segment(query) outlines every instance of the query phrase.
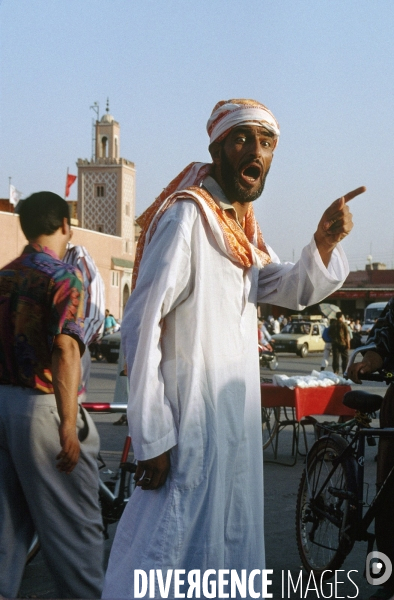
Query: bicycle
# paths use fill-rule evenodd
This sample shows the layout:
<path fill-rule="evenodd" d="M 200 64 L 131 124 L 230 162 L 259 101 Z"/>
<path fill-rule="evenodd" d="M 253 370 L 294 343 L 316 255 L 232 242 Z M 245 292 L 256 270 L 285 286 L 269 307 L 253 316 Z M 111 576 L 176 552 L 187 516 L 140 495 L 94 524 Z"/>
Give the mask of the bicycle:
<path fill-rule="evenodd" d="M 128 500 L 135 488 L 135 484 L 133 476 L 136 471 L 137 465 L 128 461 L 128 457 L 131 445 L 131 437 L 126 435 L 122 451 L 120 462 L 115 473 L 110 479 L 104 480 L 100 477 L 99 480 L 99 500 L 101 508 L 104 529 L 103 531 L 105 539 L 108 539 L 108 526 L 119 521 L 127 504 Z M 97 413 L 126 413 L 127 408 L 127 404 L 103 403 L 82 403 L 82 405 L 88 412 Z M 32 561 L 40 549 L 40 542 L 37 534 L 35 533 L 26 558 L 26 564 Z M 106 465 L 99 453 L 98 460 L 100 464 L 99 470 L 103 469 Z"/>
<path fill-rule="evenodd" d="M 372 551 L 375 535 L 367 531 L 389 489 L 389 484 L 394 478 L 394 466 L 371 502 L 367 504 L 363 497 L 364 483 L 364 465 L 365 443 L 376 445 L 375 439 L 384 436 L 394 438 L 394 428 L 374 428 L 370 426 L 370 415 L 378 411 L 383 399 L 380 395 L 353 390 L 345 394 L 343 402 L 346 406 L 356 409 L 355 418 L 347 422 L 318 425 L 318 438 L 308 453 L 297 496 L 296 519 L 296 533 L 298 549 L 302 563 L 306 570 L 323 579 L 328 579 L 334 575 L 334 571 L 340 568 L 356 541 L 368 541 L 368 553 Z M 364 380 L 392 382 L 394 374 L 386 371 L 381 371 L 376 374 L 364 375 Z M 374 349 L 373 345 L 358 348 L 353 354 L 348 366 L 353 363 L 357 353 Z"/>
<path fill-rule="evenodd" d="M 128 461 L 128 457 L 131 445 L 131 437 L 126 435 L 122 451 L 120 462 L 114 475 L 108 480 L 99 479 L 99 498 L 102 514 L 105 538 L 108 539 L 108 526 L 119 521 L 127 504 L 128 500 L 135 488 L 134 475 L 136 471 L 137 465 Z M 105 413 L 109 412 L 126 413 L 127 408 L 127 404 L 103 403 L 82 403 L 82 405 L 88 412 L 97 413 Z M 101 465 L 99 468 L 103 469 L 106 465 L 100 454 L 98 458 Z"/>

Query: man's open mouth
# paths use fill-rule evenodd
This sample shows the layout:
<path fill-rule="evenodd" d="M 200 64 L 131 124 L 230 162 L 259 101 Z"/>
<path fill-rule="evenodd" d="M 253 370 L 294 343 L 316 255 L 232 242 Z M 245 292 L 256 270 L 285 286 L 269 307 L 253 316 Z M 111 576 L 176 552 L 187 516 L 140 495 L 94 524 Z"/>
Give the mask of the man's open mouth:
<path fill-rule="evenodd" d="M 250 184 L 254 184 L 258 180 L 259 180 L 262 174 L 262 167 L 258 164 L 254 163 L 247 165 L 241 169 L 240 175 L 244 181 Z"/>

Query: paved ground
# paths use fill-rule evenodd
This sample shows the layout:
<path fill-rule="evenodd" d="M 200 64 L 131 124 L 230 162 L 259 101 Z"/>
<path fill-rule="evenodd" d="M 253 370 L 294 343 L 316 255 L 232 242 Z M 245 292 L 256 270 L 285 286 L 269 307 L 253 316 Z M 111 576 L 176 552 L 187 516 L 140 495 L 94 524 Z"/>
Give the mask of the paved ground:
<path fill-rule="evenodd" d="M 295 466 L 289 467 L 270 462 L 273 457 L 271 449 L 266 449 L 264 475 L 265 481 L 265 513 L 267 568 L 273 569 L 273 583 L 270 589 L 275 600 L 282 598 L 307 598 L 313 600 L 317 598 L 341 598 L 351 597 L 366 600 L 372 592 L 362 577 L 366 553 L 366 544 L 358 542 L 343 566 L 344 571 L 338 573 L 336 590 L 328 584 L 322 594 L 320 590 L 314 592 L 312 584 L 307 589 L 307 579 L 305 571 L 302 576 L 302 595 L 299 587 L 297 593 L 288 588 L 287 582 L 289 570 L 294 581 L 299 577 L 301 568 L 295 538 L 295 507 L 297 491 L 303 467 L 303 458 L 299 458 Z M 32 563 L 27 566 L 20 593 L 21 597 L 54 598 L 54 591 L 50 576 L 39 553 Z M 111 424 L 118 419 L 118 415 L 99 415 L 94 417 L 100 432 L 105 460 L 110 468 L 114 469 L 126 432 L 126 427 L 115 427 Z M 112 400 L 114 386 L 116 366 L 105 363 L 92 363 L 92 377 L 90 395 L 91 399 L 105 401 Z M 320 365 L 321 356 L 313 356 L 303 360 L 290 356 L 281 356 L 278 372 L 289 374 L 297 374 L 307 373 Z M 287 461 L 291 455 L 291 432 L 285 430 L 280 435 L 279 461 Z M 373 483 L 375 465 L 374 458 L 376 451 L 369 447 L 366 459 L 367 481 Z M 105 544 L 107 558 L 115 529 L 112 525 L 110 538 Z M 347 579 L 347 573 L 353 569 L 358 571 L 351 576 L 358 588 Z M 379 391 L 380 383 L 363 388 Z M 313 433 L 310 427 L 308 433 L 309 443 L 313 442 Z M 266 369 L 262 375 L 269 377 L 271 373 Z M 282 573 L 285 582 L 282 587 Z"/>

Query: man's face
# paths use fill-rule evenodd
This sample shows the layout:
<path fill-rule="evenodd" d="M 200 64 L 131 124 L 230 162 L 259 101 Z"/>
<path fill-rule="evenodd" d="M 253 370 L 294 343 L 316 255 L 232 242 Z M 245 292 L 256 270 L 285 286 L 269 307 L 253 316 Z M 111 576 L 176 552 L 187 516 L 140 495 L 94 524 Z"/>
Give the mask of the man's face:
<path fill-rule="evenodd" d="M 241 126 L 232 129 L 221 145 L 219 160 L 215 160 L 217 175 L 222 188 L 230 202 L 238 202 L 242 204 L 256 200 L 262 194 L 273 156 L 273 152 L 275 145 L 275 140 L 264 128 L 257 126 Z"/>

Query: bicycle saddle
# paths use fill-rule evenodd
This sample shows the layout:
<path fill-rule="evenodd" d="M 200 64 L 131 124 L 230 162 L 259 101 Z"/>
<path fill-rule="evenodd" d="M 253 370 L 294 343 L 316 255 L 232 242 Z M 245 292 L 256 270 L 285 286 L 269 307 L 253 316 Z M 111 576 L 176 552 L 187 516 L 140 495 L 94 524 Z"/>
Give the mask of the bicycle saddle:
<path fill-rule="evenodd" d="M 343 403 L 344 405 L 350 408 L 358 410 L 364 413 L 370 413 L 378 411 L 380 408 L 382 403 L 383 397 L 379 395 L 357 390 L 353 390 L 344 394 Z"/>

